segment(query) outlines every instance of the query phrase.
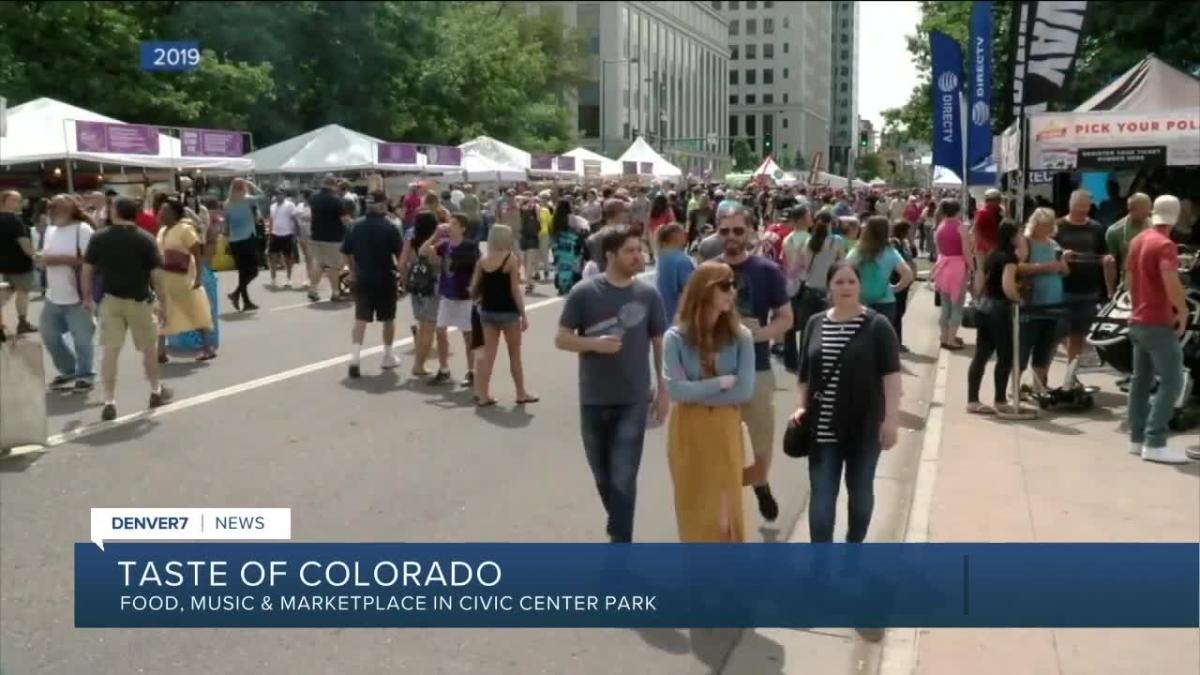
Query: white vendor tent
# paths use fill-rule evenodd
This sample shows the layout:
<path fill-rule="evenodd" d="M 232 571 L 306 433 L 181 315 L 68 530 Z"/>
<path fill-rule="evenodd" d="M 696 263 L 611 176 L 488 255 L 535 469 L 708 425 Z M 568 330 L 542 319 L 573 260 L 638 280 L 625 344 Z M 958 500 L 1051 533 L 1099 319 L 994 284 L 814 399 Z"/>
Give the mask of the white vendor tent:
<path fill-rule="evenodd" d="M 947 168 L 939 166 L 934 166 L 932 187 L 948 189 L 958 188 L 962 188 L 962 181 L 955 172 Z"/>
<path fill-rule="evenodd" d="M 1151 54 L 1139 63 L 1077 107 L 1075 112 L 1094 111 L 1151 112 L 1195 108 L 1200 106 L 1200 79 L 1175 68 Z"/>
<path fill-rule="evenodd" d="M 9 109 L 6 136 L 0 140 L 0 166 L 11 167 L 46 162 L 71 160 L 113 166 L 167 169 L 209 169 L 248 172 L 254 167 L 250 159 L 235 157 L 182 157 L 180 141 L 166 134 L 158 134 L 158 154 L 134 154 L 98 152 L 82 152 L 78 150 L 74 122 L 102 122 L 112 124 L 125 124 L 125 122 L 49 98 L 39 98 Z"/>
<path fill-rule="evenodd" d="M 247 157 L 254 160 L 256 174 L 296 174 L 367 170 L 375 170 L 417 173 L 421 171 L 426 159 L 418 152 L 417 164 L 382 164 L 378 162 L 378 145 L 384 141 L 335 124 L 330 124 L 250 153 Z"/>
<path fill-rule="evenodd" d="M 443 173 L 443 179 L 452 183 L 459 182 L 482 183 L 512 183 L 524 181 L 528 178 L 526 170 L 504 165 L 474 150 L 465 150 L 463 154 L 463 163 L 461 168 Z"/>
<path fill-rule="evenodd" d="M 651 174 L 656 178 L 677 178 L 682 176 L 682 171 L 659 155 L 643 138 L 639 137 L 635 140 L 617 161 L 622 162 L 651 163 L 652 167 Z"/>
<path fill-rule="evenodd" d="M 480 136 L 458 146 L 464 153 L 473 152 L 499 165 L 513 169 L 528 170 L 531 166 L 531 154 L 516 147 L 487 136 Z"/>
<path fill-rule="evenodd" d="M 764 176 L 774 181 L 778 181 L 783 179 L 785 174 L 776 162 L 771 157 L 767 157 L 753 173 L 753 177 Z"/>
<path fill-rule="evenodd" d="M 582 147 L 578 147 L 562 155 L 576 158 L 576 172 L 579 177 L 586 177 L 584 163 L 599 163 L 599 177 L 613 177 L 622 175 L 622 167 L 619 161 L 613 160 L 591 150 Z"/>

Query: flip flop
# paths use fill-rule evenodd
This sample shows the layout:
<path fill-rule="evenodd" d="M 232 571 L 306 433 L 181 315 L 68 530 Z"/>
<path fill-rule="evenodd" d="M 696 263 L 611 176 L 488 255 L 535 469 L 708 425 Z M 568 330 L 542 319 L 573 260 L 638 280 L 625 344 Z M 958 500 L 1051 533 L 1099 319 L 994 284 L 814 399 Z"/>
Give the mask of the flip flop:
<path fill-rule="evenodd" d="M 495 406 L 498 403 L 497 399 L 480 400 L 475 401 L 478 408 L 483 408 Z"/>
<path fill-rule="evenodd" d="M 981 403 L 967 404 L 967 412 L 971 414 L 982 415 L 995 415 L 997 411 L 991 407 Z"/>
<path fill-rule="evenodd" d="M 539 397 L 533 396 L 522 398 L 516 400 L 516 405 L 522 405 L 536 403 L 540 401 Z"/>

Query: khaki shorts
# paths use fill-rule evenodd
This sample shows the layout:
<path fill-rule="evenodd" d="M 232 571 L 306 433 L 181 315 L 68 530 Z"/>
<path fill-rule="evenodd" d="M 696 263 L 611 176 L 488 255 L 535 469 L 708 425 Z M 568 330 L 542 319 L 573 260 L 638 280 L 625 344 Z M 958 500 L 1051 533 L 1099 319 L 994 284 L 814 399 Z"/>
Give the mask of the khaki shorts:
<path fill-rule="evenodd" d="M 309 242 L 309 251 L 312 262 L 319 268 L 327 268 L 334 271 L 340 271 L 344 266 L 344 260 L 341 251 L 341 243 L 337 242 L 329 242 L 313 240 Z"/>
<path fill-rule="evenodd" d="M 742 418 L 748 430 L 755 459 L 760 460 L 771 456 L 773 447 L 775 426 L 775 376 L 773 370 L 756 371 L 754 392 L 751 399 L 741 407 Z"/>
<path fill-rule="evenodd" d="M 124 343 L 127 330 L 131 334 L 135 348 L 141 352 L 157 348 L 158 326 L 151 303 L 105 295 L 100 304 L 100 343 L 103 347 L 120 348 Z"/>
<path fill-rule="evenodd" d="M 22 292 L 28 292 L 34 289 L 36 285 L 35 273 L 31 271 L 22 273 L 0 273 L 0 281 L 6 282 L 11 290 Z"/>

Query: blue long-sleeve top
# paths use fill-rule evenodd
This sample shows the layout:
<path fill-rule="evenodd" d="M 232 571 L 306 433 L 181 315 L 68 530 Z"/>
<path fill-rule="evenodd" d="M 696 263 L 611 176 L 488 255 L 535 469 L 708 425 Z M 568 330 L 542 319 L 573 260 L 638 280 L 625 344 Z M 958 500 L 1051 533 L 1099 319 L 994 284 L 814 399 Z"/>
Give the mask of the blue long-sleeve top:
<path fill-rule="evenodd" d="M 665 378 L 672 401 L 705 405 L 739 405 L 749 400 L 752 396 L 755 384 L 755 353 L 753 340 L 748 330 L 744 328 L 740 330 L 736 341 L 721 348 L 716 355 L 716 377 L 701 378 L 701 361 L 699 352 L 689 343 L 678 326 L 674 326 L 666 332 L 664 342 Z M 724 375 L 736 375 L 736 384 L 729 389 L 722 391 L 718 377 Z"/>
<path fill-rule="evenodd" d="M 663 299 L 668 324 L 674 324 L 679 301 L 690 276 L 695 268 L 695 264 L 689 256 L 682 250 L 665 251 L 660 254 L 656 272 L 656 284 Z"/>

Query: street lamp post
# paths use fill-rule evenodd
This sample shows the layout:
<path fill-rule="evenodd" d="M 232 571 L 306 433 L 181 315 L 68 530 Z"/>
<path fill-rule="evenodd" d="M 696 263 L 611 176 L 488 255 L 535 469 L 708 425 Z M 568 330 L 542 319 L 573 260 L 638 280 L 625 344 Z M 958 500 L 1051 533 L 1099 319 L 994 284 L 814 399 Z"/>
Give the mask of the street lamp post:
<path fill-rule="evenodd" d="M 638 57 L 634 57 L 627 59 L 601 60 L 600 105 L 599 117 L 601 154 L 606 156 L 606 131 L 605 126 L 606 78 L 607 66 L 611 64 L 634 64 L 639 62 Z"/>

